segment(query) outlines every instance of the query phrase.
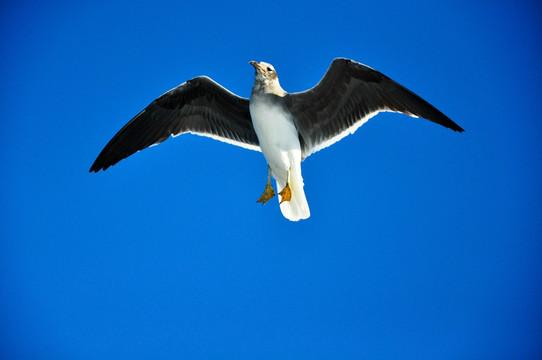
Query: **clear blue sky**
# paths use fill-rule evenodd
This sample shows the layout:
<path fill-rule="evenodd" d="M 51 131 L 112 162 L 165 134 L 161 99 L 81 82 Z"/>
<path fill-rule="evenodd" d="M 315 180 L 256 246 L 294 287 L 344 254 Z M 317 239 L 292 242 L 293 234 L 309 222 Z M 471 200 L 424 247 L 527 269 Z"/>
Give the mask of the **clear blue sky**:
<path fill-rule="evenodd" d="M 323 3 L 312 1 L 220 2 L 95 1 L 89 2 L 36 1 L 4 2 L 0 6 L 1 229 L 0 234 L 0 357 L 10 359 L 528 359 L 542 358 L 542 220 L 541 78 L 541 13 L 534 1 L 442 1 L 368 2 L 358 1 Z M 264 206 L 255 203 L 265 186 L 267 167 L 262 154 L 198 136 L 184 135 L 141 152 L 96 175 L 87 171 L 104 145 L 131 118 L 162 93 L 195 76 L 206 74 L 237 94 L 249 97 L 255 71 L 247 62 L 252 59 L 273 63 L 286 91 L 301 91 L 316 84 L 335 56 L 353 58 L 379 70 L 422 96 L 467 130 L 461 135 L 426 121 L 395 114 L 380 114 L 341 142 L 308 158 L 303 164 L 305 188 L 312 215 L 309 220 L 293 224 L 282 217 L 275 199 Z"/>

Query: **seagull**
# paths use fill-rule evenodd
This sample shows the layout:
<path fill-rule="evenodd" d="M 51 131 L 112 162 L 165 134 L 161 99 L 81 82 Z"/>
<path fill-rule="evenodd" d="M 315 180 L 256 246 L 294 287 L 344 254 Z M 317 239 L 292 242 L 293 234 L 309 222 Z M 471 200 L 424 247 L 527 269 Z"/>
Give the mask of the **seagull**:
<path fill-rule="evenodd" d="M 292 221 L 307 219 L 310 215 L 301 172 L 301 162 L 310 155 L 335 143 L 355 131 L 377 113 L 385 111 L 398 112 L 414 117 L 421 117 L 458 132 L 464 132 L 462 128 L 433 106 L 414 93 L 373 68 L 347 58 L 335 58 L 318 84 L 306 91 L 288 94 L 281 86 L 275 68 L 269 63 L 250 60 L 250 64 L 255 68 L 255 79 L 250 98 L 244 98 L 236 95 L 206 76 L 199 76 L 185 82 L 160 96 L 118 131 L 101 152 L 88 172 L 104 170 L 138 151 L 184 133 L 191 133 L 205 136 L 245 148 L 262 152 L 268 165 L 267 186 L 257 202 L 264 204 L 276 195 L 271 183 L 271 175 L 276 181 L 280 208 L 284 217 Z"/>

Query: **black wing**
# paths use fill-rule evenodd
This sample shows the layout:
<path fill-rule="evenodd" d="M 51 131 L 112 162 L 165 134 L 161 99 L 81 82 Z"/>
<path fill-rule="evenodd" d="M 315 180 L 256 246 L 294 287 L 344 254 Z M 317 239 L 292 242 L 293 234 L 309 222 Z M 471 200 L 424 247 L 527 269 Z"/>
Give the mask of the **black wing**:
<path fill-rule="evenodd" d="M 102 169 L 104 170 L 136 152 L 155 144 L 161 143 L 169 137 L 189 132 L 210 137 L 236 145 L 259 151 L 259 144 L 257 136 L 253 127 L 249 111 L 249 100 L 238 96 L 230 92 L 209 78 L 201 76 L 190 80 L 167 92 L 154 101 L 123 127 L 109 142 L 101 152 L 88 172 L 97 172 Z"/>
<path fill-rule="evenodd" d="M 449 118 L 427 102 L 412 92 L 381 73 L 367 66 L 348 59 L 338 58 L 333 61 L 325 75 L 315 87 L 303 92 L 286 95 L 285 104 L 293 114 L 294 121 L 299 132 L 302 146 L 303 158 L 321 149 L 331 145 L 345 136 L 353 132 L 371 117 L 382 111 L 390 111 L 399 112 L 412 116 L 421 117 L 456 131 L 465 131 Z"/>

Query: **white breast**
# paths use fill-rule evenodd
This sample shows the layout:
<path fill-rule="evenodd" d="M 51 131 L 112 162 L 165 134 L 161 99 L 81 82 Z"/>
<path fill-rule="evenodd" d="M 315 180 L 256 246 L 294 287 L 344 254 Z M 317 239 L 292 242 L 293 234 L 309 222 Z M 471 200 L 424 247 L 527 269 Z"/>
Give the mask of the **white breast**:
<path fill-rule="evenodd" d="M 300 145 L 297 130 L 289 114 L 284 111 L 281 107 L 268 101 L 264 98 L 253 96 L 250 101 L 250 111 L 255 131 L 258 137 L 261 149 L 268 163 L 274 171 L 287 170 L 291 165 L 292 157 L 297 158 L 298 152 L 300 161 Z"/>

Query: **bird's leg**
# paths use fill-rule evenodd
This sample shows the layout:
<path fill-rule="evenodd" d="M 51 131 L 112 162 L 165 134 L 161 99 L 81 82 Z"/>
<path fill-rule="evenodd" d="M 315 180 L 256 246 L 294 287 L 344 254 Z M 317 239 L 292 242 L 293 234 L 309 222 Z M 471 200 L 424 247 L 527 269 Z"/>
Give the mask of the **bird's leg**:
<path fill-rule="evenodd" d="M 289 168 L 287 174 L 287 181 L 286 185 L 279 194 L 281 197 L 281 199 L 280 203 L 284 202 L 285 201 L 290 201 L 291 199 L 290 177 L 290 169 L 292 168 Z"/>
<path fill-rule="evenodd" d="M 272 187 L 270 180 L 271 176 L 271 168 L 268 166 L 269 169 L 268 178 L 265 190 L 261 196 L 257 201 L 263 204 L 264 204 L 268 201 L 275 196 L 275 192 Z"/>

